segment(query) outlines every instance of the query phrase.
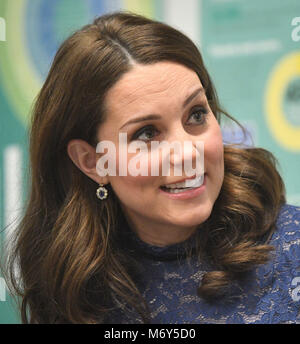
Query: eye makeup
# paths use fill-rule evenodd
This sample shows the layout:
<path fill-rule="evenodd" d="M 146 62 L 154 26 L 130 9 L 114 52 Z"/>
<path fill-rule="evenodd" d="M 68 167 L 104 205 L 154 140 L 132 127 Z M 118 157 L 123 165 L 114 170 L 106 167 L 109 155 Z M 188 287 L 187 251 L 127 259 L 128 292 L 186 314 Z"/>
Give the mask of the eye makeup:
<path fill-rule="evenodd" d="M 192 108 L 186 124 L 188 126 L 196 126 L 203 125 L 206 123 L 209 110 L 206 106 L 201 105 L 197 105 Z M 145 142 L 150 141 L 158 134 L 159 134 L 159 130 L 157 129 L 156 125 L 152 124 L 148 124 L 144 126 L 135 131 L 133 135 L 130 136 L 130 141 L 136 140 L 140 140 L 145 141 Z"/>

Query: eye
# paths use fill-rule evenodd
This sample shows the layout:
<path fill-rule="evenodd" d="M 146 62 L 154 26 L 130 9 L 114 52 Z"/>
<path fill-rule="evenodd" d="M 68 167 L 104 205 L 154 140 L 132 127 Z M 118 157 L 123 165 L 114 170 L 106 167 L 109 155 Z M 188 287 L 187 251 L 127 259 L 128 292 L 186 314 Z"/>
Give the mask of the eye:
<path fill-rule="evenodd" d="M 149 125 L 140 129 L 136 132 L 135 132 L 131 138 L 133 140 L 137 140 L 150 141 L 158 132 L 158 131 L 153 125 Z"/>
<path fill-rule="evenodd" d="M 188 119 L 188 125 L 197 125 L 206 123 L 206 118 L 208 113 L 208 109 L 204 107 L 198 107 L 193 109 Z"/>

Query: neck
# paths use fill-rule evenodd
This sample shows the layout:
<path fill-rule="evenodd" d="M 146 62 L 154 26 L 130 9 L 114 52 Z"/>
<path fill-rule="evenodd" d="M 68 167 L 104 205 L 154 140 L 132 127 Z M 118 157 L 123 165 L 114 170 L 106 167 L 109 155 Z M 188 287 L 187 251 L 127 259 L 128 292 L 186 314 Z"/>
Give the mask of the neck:
<path fill-rule="evenodd" d="M 184 241 L 188 239 L 196 230 L 197 226 L 183 227 L 184 226 L 162 224 L 164 223 L 147 222 L 145 221 L 141 222 L 137 219 L 125 214 L 126 219 L 128 223 L 131 228 L 137 235 L 140 239 L 148 244 L 162 247 L 171 245 L 179 243 Z"/>

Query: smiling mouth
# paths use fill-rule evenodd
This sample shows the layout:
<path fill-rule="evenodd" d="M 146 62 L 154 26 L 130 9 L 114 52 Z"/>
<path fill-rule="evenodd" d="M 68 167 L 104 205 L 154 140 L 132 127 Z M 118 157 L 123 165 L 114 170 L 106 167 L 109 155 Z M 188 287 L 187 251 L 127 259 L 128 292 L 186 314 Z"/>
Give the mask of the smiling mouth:
<path fill-rule="evenodd" d="M 170 184 L 162 186 L 159 188 L 162 190 L 169 193 L 180 193 L 197 188 L 199 188 L 203 183 L 205 174 L 201 175 L 196 178 L 190 179 L 186 179 L 185 181 L 178 183 Z"/>

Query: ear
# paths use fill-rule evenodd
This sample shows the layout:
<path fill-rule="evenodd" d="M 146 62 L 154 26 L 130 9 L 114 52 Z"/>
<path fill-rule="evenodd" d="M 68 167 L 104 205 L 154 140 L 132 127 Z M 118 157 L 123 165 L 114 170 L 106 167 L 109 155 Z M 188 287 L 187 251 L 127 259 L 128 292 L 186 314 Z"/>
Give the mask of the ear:
<path fill-rule="evenodd" d="M 85 141 L 80 139 L 73 139 L 68 143 L 67 150 L 69 157 L 78 168 L 89 177 L 99 184 L 106 184 L 109 182 L 107 177 L 102 177 L 98 174 L 96 169 L 97 159 L 96 149 L 89 144 Z"/>

